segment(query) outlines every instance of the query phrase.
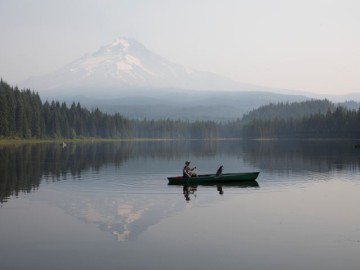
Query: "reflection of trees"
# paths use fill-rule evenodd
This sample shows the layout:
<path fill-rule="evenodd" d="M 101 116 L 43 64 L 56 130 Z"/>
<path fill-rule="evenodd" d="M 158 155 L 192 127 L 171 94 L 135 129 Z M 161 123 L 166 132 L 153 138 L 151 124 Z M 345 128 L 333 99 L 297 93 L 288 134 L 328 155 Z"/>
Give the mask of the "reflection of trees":
<path fill-rule="evenodd" d="M 89 169 L 98 170 L 104 165 L 109 164 L 120 166 L 127 160 L 131 158 L 143 158 L 178 159 L 192 154 L 199 157 L 221 155 L 240 157 L 250 164 L 261 169 L 278 170 L 299 170 L 328 171 L 335 168 L 341 170 L 343 165 L 352 168 L 359 168 L 360 162 L 359 149 L 354 149 L 354 142 L 338 141 L 259 141 L 235 140 L 231 141 L 203 140 L 167 140 L 165 141 L 134 141 L 70 144 L 63 149 L 60 145 L 50 144 L 35 144 L 0 147 L 0 203 L 4 202 L 11 196 L 16 196 L 21 192 L 30 192 L 38 188 L 43 177 L 47 181 L 57 181 L 69 176 L 80 177 L 82 171 Z"/>
<path fill-rule="evenodd" d="M 71 144 L 67 147 L 63 148 L 57 145 L 51 144 L 29 144 L 14 146 L 4 146 L 0 148 L 0 170 L 1 174 L 0 187 L 0 202 L 4 203 L 9 196 L 16 196 L 21 192 L 30 192 L 38 188 L 42 177 L 56 181 L 69 174 L 74 177 L 79 176 L 82 170 L 90 168 L 97 170 L 103 165 L 108 163 L 112 163 L 118 166 L 130 156 L 130 149 L 127 144 L 115 144 L 98 143 L 94 144 Z"/>
<path fill-rule="evenodd" d="M 143 158 L 160 158 L 173 159 L 193 153 L 200 156 L 215 155 L 221 149 L 225 152 L 229 150 L 228 147 L 224 148 L 219 147 L 218 141 L 193 141 L 189 140 L 175 141 L 167 140 L 169 141 L 141 141 L 88 143 L 70 144 L 63 149 L 60 145 L 52 144 L 28 144 L 13 146 L 0 146 L 0 170 L 1 174 L 0 185 L 0 202 L 3 203 L 11 196 L 16 196 L 21 192 L 30 192 L 38 188 L 43 177 L 48 181 L 57 181 L 70 175 L 73 177 L 79 177 L 82 171 L 90 168 L 96 171 L 102 166 L 110 163 L 120 167 L 122 163 L 130 158 L 142 157 Z"/>
<path fill-rule="evenodd" d="M 0 186 L 0 203 L 3 203 L 10 196 L 17 196 L 20 191 L 26 192 L 30 192 L 33 190 L 38 188 L 40 184 L 40 179 L 42 171 L 36 163 L 40 160 L 39 152 L 28 145 L 22 145 L 24 146 L 10 147 L 3 147 L 0 152 L 0 171 L 1 175 Z"/>
<path fill-rule="evenodd" d="M 153 141 L 133 142 L 131 147 L 133 151 L 134 156 L 140 156 L 146 158 L 163 158 L 170 159 L 177 158 L 180 156 L 185 156 L 191 153 L 197 156 L 213 156 L 218 152 L 219 148 L 219 141 L 215 140 L 168 140 L 164 141 Z"/>
<path fill-rule="evenodd" d="M 345 167 L 352 169 L 360 167 L 360 154 L 358 150 L 354 148 L 354 143 L 350 141 L 332 140 L 327 141 L 315 140 L 282 140 L 260 141 L 251 141 L 243 140 L 243 156 L 244 160 L 261 169 L 276 170 L 295 170 L 322 171 L 329 171 L 335 169 L 341 169 Z"/>

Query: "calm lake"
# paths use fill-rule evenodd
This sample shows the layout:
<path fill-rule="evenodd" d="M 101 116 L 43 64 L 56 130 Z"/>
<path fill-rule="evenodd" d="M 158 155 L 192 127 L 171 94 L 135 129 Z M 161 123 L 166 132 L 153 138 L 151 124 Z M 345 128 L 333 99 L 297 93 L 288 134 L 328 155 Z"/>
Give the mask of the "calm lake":
<path fill-rule="evenodd" d="M 360 269 L 360 149 L 355 148 L 356 141 L 253 141 L 231 140 L 227 141 L 166 141 L 144 142 L 88 143 L 69 144 L 64 148 L 56 144 L 0 146 L 0 265 L 1 270 L 84 269 L 88 270 L 137 269 L 227 269 L 277 269 L 317 269 L 335 270 Z M 168 185 L 167 177 L 181 175 L 185 160 L 191 160 L 191 166 L 196 166 L 199 174 L 215 173 L 220 164 L 224 166 L 224 173 L 254 171 L 261 171 L 254 185 L 206 186 L 187 187 Z"/>

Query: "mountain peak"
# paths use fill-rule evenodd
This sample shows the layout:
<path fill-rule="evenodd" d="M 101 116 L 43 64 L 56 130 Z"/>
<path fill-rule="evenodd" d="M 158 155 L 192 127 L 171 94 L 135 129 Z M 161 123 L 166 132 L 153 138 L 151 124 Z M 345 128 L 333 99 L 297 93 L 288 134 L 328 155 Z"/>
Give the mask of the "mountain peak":
<path fill-rule="evenodd" d="M 143 89 L 172 88 L 196 90 L 234 90 L 238 85 L 228 78 L 209 73 L 192 70 L 171 62 L 149 50 L 139 42 L 134 39 L 120 37 L 109 44 L 102 47 L 96 52 L 84 56 L 65 66 L 54 73 L 26 81 L 26 87 L 33 87 L 39 90 L 47 90 L 82 89 L 81 92 L 91 88 L 96 89 L 110 88 L 114 91 L 121 91 L 131 89 Z"/>
<path fill-rule="evenodd" d="M 110 44 L 105 45 L 101 47 L 98 51 L 93 54 L 94 55 L 102 54 L 107 53 L 112 53 L 116 54 L 123 53 L 129 53 L 130 50 L 134 50 L 134 48 L 139 47 L 139 42 L 135 41 L 137 40 L 126 38 L 120 38 L 116 39 Z"/>
<path fill-rule="evenodd" d="M 115 40 L 114 40 L 110 46 L 110 47 L 114 47 L 121 46 L 125 48 L 129 47 L 130 45 L 129 40 L 124 38 L 119 38 Z"/>

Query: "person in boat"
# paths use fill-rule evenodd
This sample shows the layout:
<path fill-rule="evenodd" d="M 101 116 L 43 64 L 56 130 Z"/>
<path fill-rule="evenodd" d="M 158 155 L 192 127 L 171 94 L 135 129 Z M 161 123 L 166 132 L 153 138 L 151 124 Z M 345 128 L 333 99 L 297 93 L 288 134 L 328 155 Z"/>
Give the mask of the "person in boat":
<path fill-rule="evenodd" d="M 186 161 L 185 164 L 184 168 L 183 169 L 183 177 L 188 178 L 190 178 L 196 176 L 198 175 L 193 171 L 197 168 L 195 167 L 192 168 L 192 169 L 189 167 L 190 163 L 190 161 Z"/>

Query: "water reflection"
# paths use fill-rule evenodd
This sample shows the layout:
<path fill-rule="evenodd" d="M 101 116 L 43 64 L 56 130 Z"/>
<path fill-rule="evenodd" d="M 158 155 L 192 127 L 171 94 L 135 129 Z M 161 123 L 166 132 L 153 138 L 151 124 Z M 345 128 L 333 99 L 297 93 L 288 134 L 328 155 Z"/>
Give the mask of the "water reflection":
<path fill-rule="evenodd" d="M 2 146 L 0 149 L 0 172 L 1 176 L 0 185 L 0 203 L 5 203 L 10 196 L 18 196 L 19 192 L 28 193 L 38 189 L 43 178 L 47 181 L 57 181 L 68 178 L 79 178 L 83 170 L 90 168 L 95 171 L 99 171 L 100 167 L 111 162 L 119 167 L 129 156 L 130 148 L 128 144 L 119 144 L 114 147 L 112 144 L 100 143 L 98 144 L 72 144 L 64 148 L 60 145 L 54 144 L 28 144 L 12 146 Z"/>
<path fill-rule="evenodd" d="M 18 196 L 20 192 L 29 193 L 38 189 L 43 179 L 48 182 L 54 182 L 71 178 L 81 178 L 81 173 L 89 169 L 93 171 L 98 171 L 104 166 L 110 164 L 120 167 L 122 164 L 130 159 L 155 159 L 172 160 L 189 155 L 189 152 L 196 157 L 213 156 L 217 154 L 219 149 L 223 152 L 227 152 L 229 149 L 226 144 L 219 148 L 219 141 L 161 141 L 157 142 L 123 142 L 83 143 L 73 143 L 69 144 L 64 147 L 64 144 L 29 144 L 0 146 L 0 203 L 5 203 L 10 196 Z M 236 143 L 235 147 L 240 151 L 241 145 Z"/>
<path fill-rule="evenodd" d="M 290 171 L 299 171 L 328 172 L 334 170 L 338 171 L 346 169 L 358 170 L 360 163 L 360 154 L 359 149 L 354 148 L 355 141 L 244 141 L 240 140 L 226 141 L 183 141 L 133 142 L 97 143 L 90 143 L 68 144 L 65 148 L 58 144 L 38 144 L 10 146 L 0 146 L 0 204 L 5 203 L 10 196 L 18 196 L 20 192 L 29 193 L 38 189 L 42 181 L 51 182 L 74 178 L 81 179 L 81 173 L 89 169 L 96 172 L 104 166 L 109 164 L 119 167 L 130 160 L 154 159 L 151 170 L 159 172 L 163 171 L 164 162 L 174 161 L 179 163 L 179 169 L 184 160 L 191 156 L 199 160 L 203 159 L 216 158 L 222 164 L 227 168 L 226 159 L 241 160 L 246 164 L 262 171 L 278 171 L 282 173 Z M 234 168 L 238 170 L 235 163 Z"/>
<path fill-rule="evenodd" d="M 271 140 L 267 141 L 242 141 L 243 151 L 243 158 L 248 162 L 255 165 L 263 170 L 278 171 L 301 171 L 328 172 L 333 170 L 352 169 L 358 170 L 360 166 L 360 151 L 354 147 L 355 141 L 338 140 Z"/>
<path fill-rule="evenodd" d="M 360 157 L 359 149 L 355 149 L 352 142 L 340 141 L 302 141 L 298 142 L 262 141 L 184 141 L 100 143 L 68 144 L 64 149 L 58 144 L 0 146 L 0 199 L 2 207 L 0 211 L 0 238 L 2 242 L 2 265 L 7 269 L 49 269 L 53 266 L 68 262 L 62 268 L 95 269 L 168 269 L 175 266 L 183 267 L 183 257 L 186 261 L 203 269 L 236 269 L 240 262 L 248 269 L 280 269 L 292 264 L 297 269 L 327 269 L 334 264 L 337 268 L 358 269 L 359 214 L 356 207 L 348 207 L 358 205 L 360 185 L 357 180 Z M 250 183 L 186 186 L 168 185 L 167 176 L 181 174 L 183 162 L 189 159 L 196 163 L 199 173 L 215 173 L 219 165 L 223 164 L 226 172 L 261 171 L 258 180 Z M 300 188 L 296 184 L 301 181 L 311 181 Z M 153 260 L 165 251 L 164 260 Z M 18 254 L 28 254 L 19 261 Z M 114 239 L 132 243 L 115 243 Z M 21 198 L 9 200 L 13 195 Z M 316 260 L 307 264 L 310 257 Z M 292 188 L 284 188 L 287 182 Z M 258 254 L 267 254 L 259 259 Z M 45 259 L 47 263 L 39 265 Z"/>
<path fill-rule="evenodd" d="M 184 185 L 183 188 L 183 193 L 186 201 L 188 202 L 190 201 L 190 197 L 191 193 L 196 199 L 196 196 L 197 186 L 188 186 Z"/>
<path fill-rule="evenodd" d="M 72 194 L 69 200 L 60 199 L 58 195 L 54 196 L 53 203 L 62 209 L 68 214 L 86 223 L 96 225 L 102 231 L 112 234 L 117 241 L 135 241 L 145 231 L 153 225 L 158 223 L 167 216 L 184 209 L 183 204 L 171 197 L 161 196 L 137 195 L 117 196 L 114 194 L 108 194 L 105 196 L 98 196 L 95 194 Z"/>
<path fill-rule="evenodd" d="M 234 183 L 230 183 L 216 184 L 212 183 L 197 185 L 183 185 L 183 194 L 186 202 L 190 202 L 191 198 L 191 196 L 195 198 L 197 197 L 197 193 L 198 188 L 205 187 L 209 188 L 210 187 L 214 187 L 214 191 L 216 187 L 216 189 L 217 193 L 222 196 L 224 195 L 224 188 L 232 187 L 233 188 L 259 188 L 259 185 L 257 181 L 253 180 L 254 181 L 243 181 Z"/>
<path fill-rule="evenodd" d="M 67 195 L 72 197 L 67 199 L 60 195 L 53 195 L 53 203 L 61 208 L 67 213 L 87 223 L 95 224 L 100 230 L 111 233 L 119 241 L 134 241 L 145 231 L 150 227 L 166 217 L 171 215 L 184 209 L 185 205 L 183 201 L 177 199 L 178 197 L 171 193 L 165 196 L 159 196 L 152 194 L 128 194 L 120 196 L 116 193 L 107 192 L 106 195 L 87 194 L 77 193 Z M 212 187 L 215 194 L 223 196 L 227 188 L 258 188 L 259 184 L 255 181 L 245 183 L 241 183 L 224 185 L 199 185 L 183 186 L 183 194 L 185 201 L 189 203 L 191 199 L 197 198 L 197 191 L 206 188 L 208 193 Z M 216 204 L 216 197 L 211 195 L 210 201 Z M 176 194 L 181 193 L 176 190 Z"/>

